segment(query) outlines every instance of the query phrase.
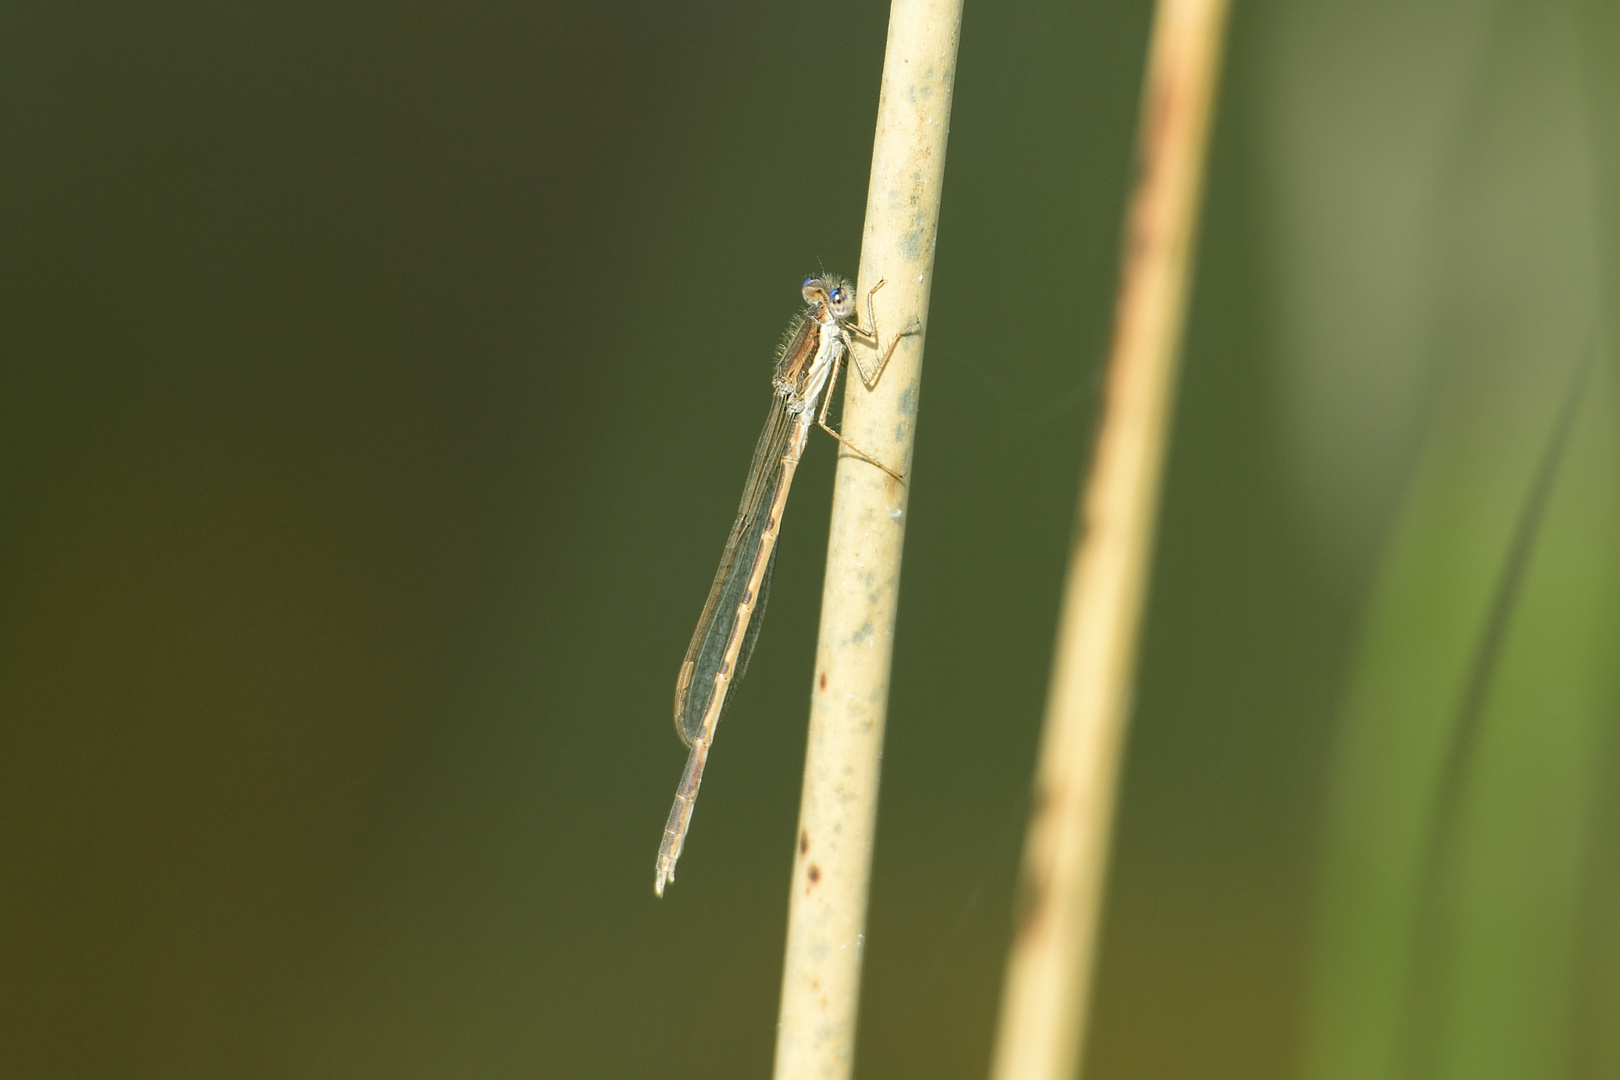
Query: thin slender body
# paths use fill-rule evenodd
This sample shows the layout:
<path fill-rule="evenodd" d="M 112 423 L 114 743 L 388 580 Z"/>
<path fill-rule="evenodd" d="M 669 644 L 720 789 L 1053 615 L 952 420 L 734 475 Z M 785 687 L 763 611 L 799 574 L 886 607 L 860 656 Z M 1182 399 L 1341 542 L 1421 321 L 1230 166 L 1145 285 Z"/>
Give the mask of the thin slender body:
<path fill-rule="evenodd" d="M 856 301 L 850 284 L 833 275 L 809 278 L 801 287 L 807 306 L 790 325 L 776 359 L 772 407 L 755 451 L 738 512 L 707 600 L 677 678 L 674 708 L 675 727 L 690 751 L 659 849 L 655 890 L 659 896 L 674 877 L 707 757 L 732 684 L 742 677 L 758 635 L 774 563 L 775 545 L 792 480 L 812 426 L 820 426 L 860 457 L 900 480 L 899 475 L 848 443 L 825 423 L 833 388 L 846 360 L 853 357 L 865 386 L 874 387 L 899 338 L 916 330 L 908 326 L 881 356 L 870 377 L 851 348 L 857 335 L 878 342 L 871 297 L 882 282 L 868 292 L 868 329 L 855 324 Z"/>

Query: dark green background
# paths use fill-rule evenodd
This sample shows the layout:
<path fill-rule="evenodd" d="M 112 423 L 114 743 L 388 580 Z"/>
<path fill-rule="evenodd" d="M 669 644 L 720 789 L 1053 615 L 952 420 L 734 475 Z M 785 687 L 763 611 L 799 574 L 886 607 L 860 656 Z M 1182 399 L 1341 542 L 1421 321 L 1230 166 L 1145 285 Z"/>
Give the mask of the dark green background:
<path fill-rule="evenodd" d="M 742 1077 L 768 1073 L 834 452 L 813 443 L 787 515 L 766 631 L 717 745 L 677 885 L 653 899 L 653 856 L 684 755 L 668 720 L 674 672 L 707 588 L 767 400 L 770 355 L 806 272 L 856 268 L 886 21 L 884 5 L 163 4 L 9 6 L 0 24 L 0 1058 L 15 1077 Z M 1103 952 L 1092 1076 L 1287 1077 L 1299 1070 L 1311 887 L 1332 729 L 1368 584 L 1417 449 L 1428 368 L 1351 414 L 1343 439 L 1311 458 L 1312 385 L 1291 375 L 1318 329 L 1385 318 L 1357 288 L 1411 271 L 1400 225 L 1448 202 L 1467 157 L 1442 147 L 1438 174 L 1401 179 L 1435 136 L 1462 145 L 1504 48 L 1503 5 L 1420 4 L 1411 17 L 1462 59 L 1402 51 L 1404 4 L 1303 8 L 1261 0 L 1235 12 Z M 986 1067 L 1060 582 L 1105 353 L 1149 4 L 970 4 L 963 30 L 915 462 L 861 1012 L 860 1076 L 977 1077 Z M 1362 236 L 1374 269 L 1326 278 L 1342 236 Z M 1376 125 L 1435 99 L 1407 146 Z M 1412 190 L 1415 210 L 1369 235 L 1390 194 Z M 1334 462 L 1371 461 L 1335 494 Z M 1518 6 L 1564 29 L 1565 9 Z"/>

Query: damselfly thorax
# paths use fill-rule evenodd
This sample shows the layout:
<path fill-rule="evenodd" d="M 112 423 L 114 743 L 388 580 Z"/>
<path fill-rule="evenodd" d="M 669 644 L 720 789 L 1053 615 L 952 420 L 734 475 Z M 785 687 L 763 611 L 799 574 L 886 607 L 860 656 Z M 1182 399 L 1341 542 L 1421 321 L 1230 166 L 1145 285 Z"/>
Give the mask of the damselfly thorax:
<path fill-rule="evenodd" d="M 840 278 L 811 278 L 802 287 L 809 308 L 797 316 L 789 328 L 779 352 L 774 379 L 776 392 L 787 400 L 790 413 L 802 417 L 808 423 L 835 367 L 841 363 L 848 351 L 850 331 L 842 323 L 854 313 L 853 292 Z"/>

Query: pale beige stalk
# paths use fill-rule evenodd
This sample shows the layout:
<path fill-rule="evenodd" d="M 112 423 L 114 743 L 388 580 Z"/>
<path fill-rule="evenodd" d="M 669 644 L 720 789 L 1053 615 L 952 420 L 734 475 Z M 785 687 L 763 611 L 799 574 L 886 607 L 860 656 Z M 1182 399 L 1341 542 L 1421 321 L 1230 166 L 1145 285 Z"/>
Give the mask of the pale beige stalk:
<path fill-rule="evenodd" d="M 838 461 L 791 895 L 775 1068 L 776 1080 L 842 1080 L 852 1073 L 859 981 L 908 487 L 845 450 Z M 874 300 L 884 346 L 915 317 L 926 330 L 940 198 L 961 15 L 961 0 L 893 0 L 890 19 L 858 281 L 863 321 L 867 291 L 884 280 Z M 923 351 L 922 331 L 903 339 L 873 391 L 852 368 L 846 381 L 843 433 L 849 441 L 903 476 L 910 473 Z M 861 359 L 870 373 L 877 354 L 862 348 Z"/>
<path fill-rule="evenodd" d="M 1066 585 L 1023 867 L 1020 909 L 1008 962 L 992 1075 L 997 1080 L 1072 1080 L 1080 1068 L 1120 758 L 1131 700 L 1133 672 L 1165 450 L 1226 10 L 1225 0 L 1160 0 L 1155 16 L 1140 118 L 1138 175 L 1129 210 L 1104 406 Z"/>

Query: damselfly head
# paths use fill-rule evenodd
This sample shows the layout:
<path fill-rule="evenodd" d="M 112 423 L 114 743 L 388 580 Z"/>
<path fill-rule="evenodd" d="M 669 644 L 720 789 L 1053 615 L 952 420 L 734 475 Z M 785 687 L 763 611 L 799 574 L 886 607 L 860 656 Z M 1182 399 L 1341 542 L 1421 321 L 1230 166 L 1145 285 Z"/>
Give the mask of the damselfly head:
<path fill-rule="evenodd" d="M 854 291 L 848 283 L 835 275 L 808 278 L 803 285 L 803 294 L 807 303 L 820 307 L 824 306 L 826 314 L 838 320 L 848 319 L 855 311 Z"/>

